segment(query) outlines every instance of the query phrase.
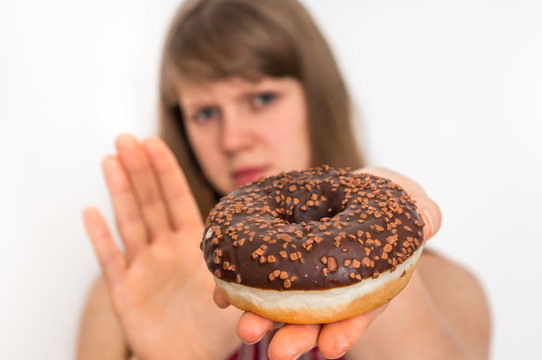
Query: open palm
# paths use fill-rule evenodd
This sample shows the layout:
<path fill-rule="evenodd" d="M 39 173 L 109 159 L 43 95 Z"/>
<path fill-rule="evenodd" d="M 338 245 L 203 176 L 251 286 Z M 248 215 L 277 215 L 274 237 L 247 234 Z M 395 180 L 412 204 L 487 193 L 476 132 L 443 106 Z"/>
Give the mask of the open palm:
<path fill-rule="evenodd" d="M 113 204 L 117 229 L 125 249 L 124 255 L 117 247 L 107 225 L 99 212 L 93 208 L 86 208 L 83 215 L 85 225 L 106 280 L 114 308 L 123 327 L 127 340 L 135 353 L 143 359 L 217 358 L 234 350 L 239 344 L 234 330 L 240 312 L 234 309 L 228 311 L 220 310 L 212 301 L 213 283 L 211 275 L 205 267 L 199 247 L 203 226 L 199 211 L 182 173 L 174 157 L 162 141 L 156 138 L 150 138 L 140 144 L 132 136 L 124 135 L 117 138 L 116 145 L 119 155 L 107 157 L 103 162 L 103 169 Z"/>

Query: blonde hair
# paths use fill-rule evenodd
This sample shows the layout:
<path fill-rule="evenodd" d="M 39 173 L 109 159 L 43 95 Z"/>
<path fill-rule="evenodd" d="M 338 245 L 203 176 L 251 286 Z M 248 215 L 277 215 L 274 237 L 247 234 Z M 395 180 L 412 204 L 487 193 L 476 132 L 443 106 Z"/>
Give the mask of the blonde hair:
<path fill-rule="evenodd" d="M 361 168 L 365 163 L 357 145 L 353 130 L 351 101 L 346 86 L 330 49 L 323 36 L 306 10 L 295 0 L 190 0 L 184 3 L 175 17 L 168 34 L 163 53 L 160 80 L 159 114 L 160 118 L 160 135 L 171 148 L 185 173 L 202 215 L 206 216 L 220 196 L 205 179 L 189 144 L 184 127 L 183 118 L 175 85 L 180 78 L 194 80 L 219 80 L 237 76 L 250 80 L 257 80 L 258 76 L 292 77 L 300 81 L 304 89 L 307 106 L 312 166 L 326 164 L 336 167 Z"/>

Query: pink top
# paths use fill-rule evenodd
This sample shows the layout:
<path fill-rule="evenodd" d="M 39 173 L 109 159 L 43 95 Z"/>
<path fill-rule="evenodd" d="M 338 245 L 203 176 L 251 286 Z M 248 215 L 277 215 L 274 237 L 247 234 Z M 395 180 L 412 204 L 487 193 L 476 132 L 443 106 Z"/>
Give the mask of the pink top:
<path fill-rule="evenodd" d="M 266 334 L 258 343 L 250 345 L 243 344 L 239 350 L 231 356 L 229 360 L 268 360 L 267 350 L 271 336 Z M 326 359 L 317 348 L 317 346 L 308 352 L 303 354 L 298 360 L 324 360 Z M 344 360 L 344 357 L 339 357 L 340 360 Z"/>

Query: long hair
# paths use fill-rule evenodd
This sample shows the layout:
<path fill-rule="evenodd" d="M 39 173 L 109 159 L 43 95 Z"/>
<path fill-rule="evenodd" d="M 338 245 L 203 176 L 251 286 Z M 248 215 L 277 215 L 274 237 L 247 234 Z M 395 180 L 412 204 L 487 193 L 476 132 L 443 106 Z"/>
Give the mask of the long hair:
<path fill-rule="evenodd" d="M 205 179 L 188 141 L 175 84 L 181 79 L 200 80 L 221 80 L 232 77 L 242 77 L 249 80 L 255 80 L 262 75 L 274 77 L 292 77 L 300 81 L 305 92 L 311 151 L 311 166 L 326 164 L 336 167 L 363 168 L 364 160 L 354 137 L 351 100 L 345 84 L 328 44 L 307 11 L 296 0 L 188 0 L 182 6 L 172 22 L 165 44 L 161 67 L 159 97 L 160 135 L 174 152 L 185 174 L 203 216 L 207 215 L 220 196 Z"/>

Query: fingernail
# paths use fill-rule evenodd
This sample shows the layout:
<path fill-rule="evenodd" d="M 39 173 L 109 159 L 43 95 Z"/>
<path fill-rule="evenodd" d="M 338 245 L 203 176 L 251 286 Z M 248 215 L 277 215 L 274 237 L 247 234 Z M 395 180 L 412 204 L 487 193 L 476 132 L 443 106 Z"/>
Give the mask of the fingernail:
<path fill-rule="evenodd" d="M 124 145 L 133 143 L 134 139 L 135 139 L 132 135 L 127 133 L 123 133 L 116 138 L 116 144 L 122 144 Z"/>
<path fill-rule="evenodd" d="M 432 234 L 433 226 L 431 217 L 429 211 L 426 209 L 423 210 L 425 226 L 424 227 L 424 243 Z"/>
<path fill-rule="evenodd" d="M 340 355 L 336 357 L 333 357 L 329 358 L 331 357 L 327 357 L 323 356 L 327 359 L 331 359 L 330 360 L 334 359 L 338 359 L 342 357 L 346 354 L 347 351 L 344 352 Z"/>
<path fill-rule="evenodd" d="M 245 342 L 245 341 L 241 339 L 244 344 L 248 345 L 252 345 L 258 343 L 266 334 L 265 332 L 262 336 L 255 341 L 253 342 Z"/>

